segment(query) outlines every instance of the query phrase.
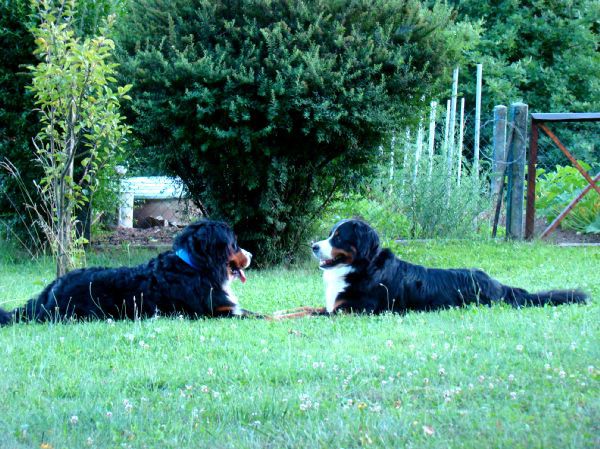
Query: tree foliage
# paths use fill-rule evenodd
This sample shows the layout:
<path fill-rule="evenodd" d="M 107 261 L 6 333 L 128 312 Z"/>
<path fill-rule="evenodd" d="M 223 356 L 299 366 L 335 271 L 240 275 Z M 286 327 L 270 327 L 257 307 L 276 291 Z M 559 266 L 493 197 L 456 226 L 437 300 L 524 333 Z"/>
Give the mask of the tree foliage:
<path fill-rule="evenodd" d="M 484 86 L 483 111 L 491 111 L 496 104 L 508 104 L 519 101 L 527 103 L 531 112 L 596 112 L 600 110 L 600 53 L 598 48 L 600 41 L 600 6 L 596 0 L 452 0 L 460 20 L 480 21 L 482 28 L 481 38 L 476 47 L 468 53 L 472 64 L 484 63 Z M 598 151 L 597 126 L 570 124 L 564 131 L 565 142 L 579 157 L 591 162 L 600 162 Z M 551 166 L 559 162 L 568 163 L 559 150 L 549 146 L 548 150 L 540 154 L 542 165 Z M 468 93 L 467 98 L 475 99 L 473 82 L 465 86 Z"/>
<path fill-rule="evenodd" d="M 19 173 L 23 184 L 19 186 L 8 171 L 0 169 L 0 218 L 12 221 L 11 229 L 15 227 L 15 216 L 21 214 L 27 195 L 23 195 L 22 188 L 28 188 L 28 193 L 34 201 L 37 193 L 33 187 L 33 181 L 43 176 L 39 167 L 32 163 L 34 151 L 32 139 L 40 130 L 32 96 L 25 88 L 31 81 L 31 74 L 25 67 L 36 62 L 34 38 L 30 30 L 36 23 L 37 17 L 32 6 L 36 6 L 39 2 L 28 0 L 0 0 L 0 162 L 6 158 Z M 75 35 L 83 37 L 97 33 L 102 19 L 111 14 L 122 14 L 126 0 L 77 0 L 72 24 Z"/>
<path fill-rule="evenodd" d="M 31 137 L 36 134 L 35 117 L 31 96 L 26 94 L 25 87 L 30 81 L 30 77 L 23 65 L 34 63 L 35 59 L 33 54 L 34 42 L 28 28 L 30 10 L 29 5 L 29 0 L 2 0 L 0 4 L 0 161 L 6 158 L 21 170 L 24 181 L 29 185 L 33 179 L 41 173 L 34 168 L 25 170 L 31 159 Z M 19 206 L 19 200 L 18 189 L 7 172 L 0 169 L 0 218 L 7 218 L 11 215 L 14 208 Z"/>
<path fill-rule="evenodd" d="M 392 128 L 410 123 L 459 57 L 461 51 L 474 36 L 469 26 L 451 23 L 451 10 L 438 3 L 430 9 L 413 0 L 308 0 L 300 3 L 284 0 L 132 0 L 120 35 L 122 78 L 134 84 L 131 117 L 143 150 L 155 156 L 150 161 L 181 177 L 195 200 L 213 216 L 233 222 L 243 244 L 270 261 L 291 257 L 304 241 L 309 223 L 332 193 L 357 181 L 355 176 L 377 157 L 377 146 Z"/>
<path fill-rule="evenodd" d="M 92 196 L 98 187 L 98 175 L 121 148 L 127 129 L 119 112 L 119 99 L 129 99 L 127 92 L 131 86 L 113 88 L 116 64 L 110 62 L 111 53 L 114 49 L 114 42 L 106 37 L 107 28 L 99 28 L 99 36 L 82 39 L 76 36 L 74 22 L 75 0 L 39 0 L 36 12 L 39 16 L 39 24 L 32 29 L 36 46 L 34 53 L 41 61 L 36 65 L 28 67 L 32 73 L 32 83 L 28 88 L 33 94 L 42 127 L 34 141 L 36 159 L 44 174 L 38 184 L 42 205 L 31 205 L 37 212 L 57 260 L 57 276 L 61 276 L 73 266 L 73 250 L 77 245 L 74 226 L 77 211 L 92 201 Z M 106 26 L 110 27 L 115 17 L 109 17 Z M 76 164 L 80 171 L 76 173 Z"/>

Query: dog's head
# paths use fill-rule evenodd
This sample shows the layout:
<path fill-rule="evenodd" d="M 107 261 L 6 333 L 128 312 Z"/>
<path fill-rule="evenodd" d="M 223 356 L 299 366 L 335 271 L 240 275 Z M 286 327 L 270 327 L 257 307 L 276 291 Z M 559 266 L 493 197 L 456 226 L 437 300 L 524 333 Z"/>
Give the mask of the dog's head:
<path fill-rule="evenodd" d="M 320 260 L 320 269 L 329 269 L 340 266 L 352 264 L 359 261 L 370 261 L 377 253 L 379 249 L 379 238 L 375 230 L 366 223 L 360 220 L 354 219 L 343 220 L 334 225 L 327 239 L 314 243 L 312 247 L 313 253 Z"/>
<path fill-rule="evenodd" d="M 192 266 L 199 268 L 214 268 L 225 269 L 229 280 L 238 278 L 243 282 L 247 281 L 244 271 L 250 264 L 252 255 L 238 246 L 235 235 L 229 226 L 222 222 L 207 220 L 201 220 L 184 228 L 176 237 L 173 246 L 174 251 L 182 250 L 187 254 Z"/>

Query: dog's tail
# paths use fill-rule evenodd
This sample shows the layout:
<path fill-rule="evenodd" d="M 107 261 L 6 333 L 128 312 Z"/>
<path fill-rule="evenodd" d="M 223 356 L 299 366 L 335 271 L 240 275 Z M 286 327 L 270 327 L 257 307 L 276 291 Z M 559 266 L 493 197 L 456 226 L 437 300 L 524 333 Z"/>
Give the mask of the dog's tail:
<path fill-rule="evenodd" d="M 12 323 L 15 319 L 15 315 L 14 311 L 10 312 L 0 308 L 0 326 L 4 326 Z"/>
<path fill-rule="evenodd" d="M 534 293 L 530 293 L 523 289 L 508 286 L 504 286 L 504 301 L 515 307 L 530 306 L 539 306 L 550 305 L 554 306 L 563 304 L 586 303 L 588 299 L 588 294 L 576 289 L 570 290 L 551 290 Z"/>

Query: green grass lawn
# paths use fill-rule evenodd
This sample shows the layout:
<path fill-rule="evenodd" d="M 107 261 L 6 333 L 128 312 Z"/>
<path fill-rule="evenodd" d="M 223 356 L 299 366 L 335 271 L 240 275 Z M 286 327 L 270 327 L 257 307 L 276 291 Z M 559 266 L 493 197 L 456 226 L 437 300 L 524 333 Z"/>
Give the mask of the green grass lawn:
<path fill-rule="evenodd" d="M 411 244 L 397 247 L 397 253 L 407 260 L 438 267 L 480 267 L 504 282 L 534 290 L 552 288 L 581 287 L 592 295 L 591 305 L 517 310 L 502 306 L 405 315 L 320 317 L 280 322 L 256 320 L 181 320 L 164 318 L 135 322 L 16 325 L 0 329 L 0 448 L 351 448 L 355 447 L 418 448 L 591 448 L 600 446 L 600 248 L 562 248 L 538 244 L 455 242 Z M 322 282 L 316 265 L 308 264 L 300 268 L 248 271 L 248 283 L 234 285 L 245 308 L 265 312 L 322 302 Z M 47 261 L 27 262 L 0 251 L 0 303 L 6 308 L 17 306 L 53 279 L 53 265 Z M 147 259 L 150 252 L 89 255 L 89 264 L 134 264 Z"/>

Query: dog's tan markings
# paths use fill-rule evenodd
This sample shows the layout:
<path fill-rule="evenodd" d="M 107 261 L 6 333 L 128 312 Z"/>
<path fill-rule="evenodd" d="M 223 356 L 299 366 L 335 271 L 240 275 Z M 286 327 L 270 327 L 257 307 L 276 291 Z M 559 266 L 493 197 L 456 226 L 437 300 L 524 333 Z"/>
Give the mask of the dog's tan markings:
<path fill-rule="evenodd" d="M 333 247 L 331 252 L 332 258 L 333 259 L 343 258 L 345 263 L 349 264 L 352 263 L 354 256 L 355 255 L 351 252 L 346 251 L 338 248 Z"/>
<path fill-rule="evenodd" d="M 234 306 L 218 306 L 220 307 L 216 307 L 213 311 L 214 313 L 212 314 L 224 314 L 233 313 L 233 312 L 235 308 Z"/>
<path fill-rule="evenodd" d="M 237 269 L 242 269 L 247 267 L 249 263 L 249 261 L 247 257 L 242 251 L 238 251 L 238 252 L 232 254 L 229 259 L 229 263 L 234 265 Z"/>
<path fill-rule="evenodd" d="M 343 305 L 347 303 L 349 301 L 345 300 L 338 300 L 334 303 L 333 312 L 338 312 L 338 308 Z"/>

